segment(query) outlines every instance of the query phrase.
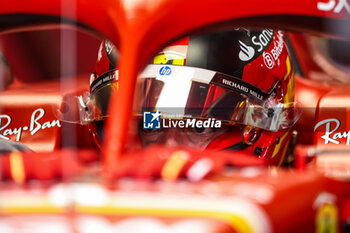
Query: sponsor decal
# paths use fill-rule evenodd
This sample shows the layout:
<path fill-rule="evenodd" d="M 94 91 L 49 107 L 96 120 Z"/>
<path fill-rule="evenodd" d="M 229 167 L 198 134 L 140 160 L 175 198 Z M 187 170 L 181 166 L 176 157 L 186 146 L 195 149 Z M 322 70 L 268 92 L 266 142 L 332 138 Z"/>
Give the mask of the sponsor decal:
<path fill-rule="evenodd" d="M 118 80 L 118 71 L 113 71 L 105 75 L 103 75 L 94 80 L 91 85 L 90 92 L 92 93 L 96 90 L 108 83 L 110 82 L 114 82 L 114 81 Z"/>
<path fill-rule="evenodd" d="M 326 126 L 324 135 L 320 137 L 325 140 L 325 144 L 331 143 L 335 144 L 339 144 L 341 143 L 338 139 L 346 138 L 347 143 L 345 144 L 350 145 L 350 131 L 338 132 L 337 131 L 341 124 L 340 120 L 339 120 L 335 118 L 331 118 L 329 119 L 323 120 L 317 123 L 314 128 L 314 133 L 316 130 L 316 129 L 322 125 L 324 125 Z M 335 123 L 335 127 L 333 128 L 331 128 L 331 123 Z"/>
<path fill-rule="evenodd" d="M 224 86 L 228 86 L 232 88 L 236 89 L 251 96 L 255 97 L 261 100 L 265 99 L 266 98 L 268 94 L 267 93 L 263 93 L 261 89 L 255 88 L 247 83 L 242 82 L 244 81 L 238 80 L 230 80 L 223 78 L 222 79 L 220 84 L 223 84 Z"/>
<path fill-rule="evenodd" d="M 159 73 L 160 75 L 164 76 L 164 75 L 168 76 L 171 75 L 172 71 L 172 69 L 168 66 L 164 66 L 160 68 Z"/>
<path fill-rule="evenodd" d="M 253 57 L 255 53 L 255 51 L 253 47 L 249 46 L 248 46 L 241 41 L 239 39 L 240 47 L 239 58 L 243 61 L 248 61 L 253 58 Z"/>
<path fill-rule="evenodd" d="M 112 52 L 115 46 L 110 41 L 106 40 L 105 43 L 105 49 L 108 55 L 110 55 Z"/>
<path fill-rule="evenodd" d="M 333 194 L 325 192 L 323 192 L 318 195 L 313 204 L 313 208 L 316 209 L 315 223 L 316 227 L 316 233 L 325 233 L 323 232 L 332 233 L 337 233 L 338 231 L 338 209 L 335 203 L 336 201 L 336 196 Z"/>
<path fill-rule="evenodd" d="M 272 50 L 271 49 L 271 53 L 273 56 L 274 60 L 277 60 L 282 52 L 283 48 L 284 48 L 284 44 L 283 35 L 282 31 L 278 31 L 278 33 L 277 38 L 278 36 L 277 46 L 276 44 Z"/>
<path fill-rule="evenodd" d="M 252 43 L 255 45 L 259 46 L 258 50 L 256 51 L 260 52 L 262 51 L 264 47 L 265 47 L 269 44 L 273 37 L 273 30 L 269 29 L 266 29 L 262 31 L 262 33 L 258 36 L 253 36 L 252 39 Z"/>
<path fill-rule="evenodd" d="M 251 45 L 248 45 L 240 40 L 239 41 L 240 51 L 238 55 L 240 60 L 245 62 L 250 60 L 257 56 L 256 54 L 261 52 L 266 48 L 268 47 L 271 42 L 273 38 L 274 31 L 270 29 L 264 29 L 261 33 L 257 34 L 255 32 L 255 35 L 249 31 L 248 31 L 247 35 L 249 38 L 252 34 L 253 35 L 250 39 L 251 41 L 247 43 Z"/>
<path fill-rule="evenodd" d="M 264 53 L 263 57 L 265 66 L 269 69 L 271 69 L 274 67 L 282 52 L 284 47 L 284 42 L 283 35 L 282 31 L 278 31 L 277 38 L 277 42 L 275 43 L 273 48 L 269 51 L 264 52 Z"/>
<path fill-rule="evenodd" d="M 15 128 L 9 128 L 12 122 L 12 120 L 11 116 L 2 114 L 1 116 L 0 114 L 0 139 L 10 140 L 9 136 L 16 135 L 16 141 L 20 141 L 21 140 L 22 132 L 25 131 L 29 131 L 31 135 L 34 135 L 41 130 L 42 130 L 54 127 L 61 127 L 61 124 L 59 120 L 48 121 L 44 122 L 40 121 L 44 116 L 45 114 L 45 110 L 41 108 L 34 110 L 31 116 L 29 125 L 21 127 Z"/>
<path fill-rule="evenodd" d="M 332 0 L 327 1 L 329 2 L 319 1 L 317 4 L 317 6 L 318 10 L 323 11 L 332 11 L 336 13 L 340 13 L 344 8 L 349 15 L 350 13 L 350 7 L 347 1 L 348 0 L 338 0 L 340 1 Z"/>
<path fill-rule="evenodd" d="M 241 85 L 233 81 L 225 79 L 222 79 L 222 83 L 226 85 L 228 85 L 237 89 L 245 92 L 248 93 L 249 89 L 250 88 L 243 86 L 245 85 Z"/>
<path fill-rule="evenodd" d="M 271 54 L 267 52 L 266 53 L 265 52 L 263 56 L 264 60 L 264 63 L 267 68 L 271 69 L 273 68 L 275 64 L 274 59 L 273 59 Z"/>
<path fill-rule="evenodd" d="M 214 118 L 210 118 L 205 120 L 199 120 L 195 118 L 190 118 L 190 116 L 185 116 L 180 114 L 178 115 L 172 115 L 162 114 L 167 118 L 165 119 L 161 119 L 162 113 L 161 114 L 159 110 L 155 112 L 143 112 L 143 128 L 146 129 L 151 129 L 170 128 L 220 128 L 221 126 L 221 121 Z M 188 119 L 180 119 L 178 118 L 188 117 Z M 170 119 L 174 117 L 174 120 Z"/>

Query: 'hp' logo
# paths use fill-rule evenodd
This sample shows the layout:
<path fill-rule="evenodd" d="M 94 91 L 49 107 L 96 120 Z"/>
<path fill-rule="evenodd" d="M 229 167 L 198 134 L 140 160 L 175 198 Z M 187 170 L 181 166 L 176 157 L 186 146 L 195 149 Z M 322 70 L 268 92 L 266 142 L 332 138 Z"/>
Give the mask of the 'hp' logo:
<path fill-rule="evenodd" d="M 168 66 L 164 66 L 159 70 L 159 74 L 162 75 L 170 75 L 172 72 L 171 68 Z"/>
<path fill-rule="evenodd" d="M 143 128 L 146 129 L 160 129 L 160 118 L 161 114 L 158 110 L 157 112 L 143 112 Z"/>

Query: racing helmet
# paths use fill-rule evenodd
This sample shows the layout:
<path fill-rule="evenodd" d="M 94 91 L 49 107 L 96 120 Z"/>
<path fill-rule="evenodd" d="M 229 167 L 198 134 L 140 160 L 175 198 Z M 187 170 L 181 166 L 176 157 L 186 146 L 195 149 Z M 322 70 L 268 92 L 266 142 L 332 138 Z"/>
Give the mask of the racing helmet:
<path fill-rule="evenodd" d="M 183 130 L 208 135 L 208 128 L 211 130 L 202 149 L 245 151 L 265 159 L 271 164 L 281 164 L 286 153 L 290 142 L 292 133 L 291 128 L 301 115 L 300 109 L 294 101 L 294 71 L 286 44 L 284 31 L 268 29 L 258 30 L 250 30 L 243 28 L 237 28 L 188 37 L 172 44 L 158 53 L 140 75 L 136 92 L 137 106 L 134 114 L 140 117 L 139 134 L 141 140 L 148 137 L 153 140 L 146 140 L 146 144 L 161 143 L 162 136 L 161 132 L 174 125 L 185 126 Z M 90 94 L 84 104 L 87 121 L 92 122 L 91 129 L 95 141 L 99 145 L 103 137 L 104 121 L 108 116 L 108 106 L 111 93 L 118 90 L 118 51 L 112 43 L 105 39 L 100 47 L 96 64 L 90 78 Z M 191 133 L 190 140 L 195 144 L 201 144 L 203 137 L 195 138 Z"/>

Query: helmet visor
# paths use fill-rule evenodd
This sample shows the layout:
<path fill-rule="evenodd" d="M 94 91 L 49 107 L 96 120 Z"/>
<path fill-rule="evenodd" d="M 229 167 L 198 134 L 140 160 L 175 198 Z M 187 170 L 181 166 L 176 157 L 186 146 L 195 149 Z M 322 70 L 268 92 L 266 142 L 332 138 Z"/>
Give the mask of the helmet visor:
<path fill-rule="evenodd" d="M 276 131 L 290 127 L 298 120 L 300 113 L 295 103 L 281 103 L 276 101 L 274 97 L 273 91 L 268 93 L 256 87 L 237 78 L 220 73 L 204 69 L 183 66 L 169 65 L 149 65 L 139 77 L 137 91 L 137 102 L 135 106 L 135 114 L 139 116 L 143 116 L 145 112 L 154 112 L 159 111 L 162 119 L 215 119 L 226 123 L 247 125 L 271 131 Z M 90 110 L 88 118 L 91 120 L 96 120 L 107 117 L 107 109 L 111 92 L 118 90 L 117 76 L 116 71 L 106 74 L 103 78 L 98 78 L 96 83 L 101 82 L 96 89 L 92 84 L 91 96 L 89 102 Z"/>

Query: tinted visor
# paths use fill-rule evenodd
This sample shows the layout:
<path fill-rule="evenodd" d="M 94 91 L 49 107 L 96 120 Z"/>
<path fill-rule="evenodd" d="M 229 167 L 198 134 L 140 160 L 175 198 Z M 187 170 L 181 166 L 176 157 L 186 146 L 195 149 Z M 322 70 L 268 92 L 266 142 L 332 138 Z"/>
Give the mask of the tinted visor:
<path fill-rule="evenodd" d="M 268 93 L 252 85 L 234 77 L 220 73 L 203 69 L 183 66 L 165 65 L 149 65 L 141 75 L 138 81 L 137 94 L 135 110 L 135 115 L 142 116 L 144 112 L 160 111 L 161 118 L 178 119 L 190 118 L 203 119 L 214 118 L 229 123 L 247 125 L 271 131 L 277 131 L 281 129 L 288 128 L 292 126 L 300 116 L 300 112 L 294 103 L 282 103 L 275 101 L 273 92 Z M 99 83 L 98 87 L 92 86 L 91 97 L 90 101 L 94 109 L 90 113 L 91 120 L 98 120 L 107 117 L 107 109 L 111 92 L 118 89 L 117 75 L 116 71 L 107 74 L 103 77 L 97 79 L 95 84 Z"/>
<path fill-rule="evenodd" d="M 85 101 L 86 103 L 86 113 L 85 117 L 86 121 L 92 121 L 101 120 L 107 116 L 108 112 L 109 101 L 113 92 L 117 91 L 119 87 L 119 83 L 118 80 L 119 74 L 118 70 L 113 70 L 106 73 L 97 78 L 91 85 L 90 90 L 90 95 L 89 99 Z"/>

